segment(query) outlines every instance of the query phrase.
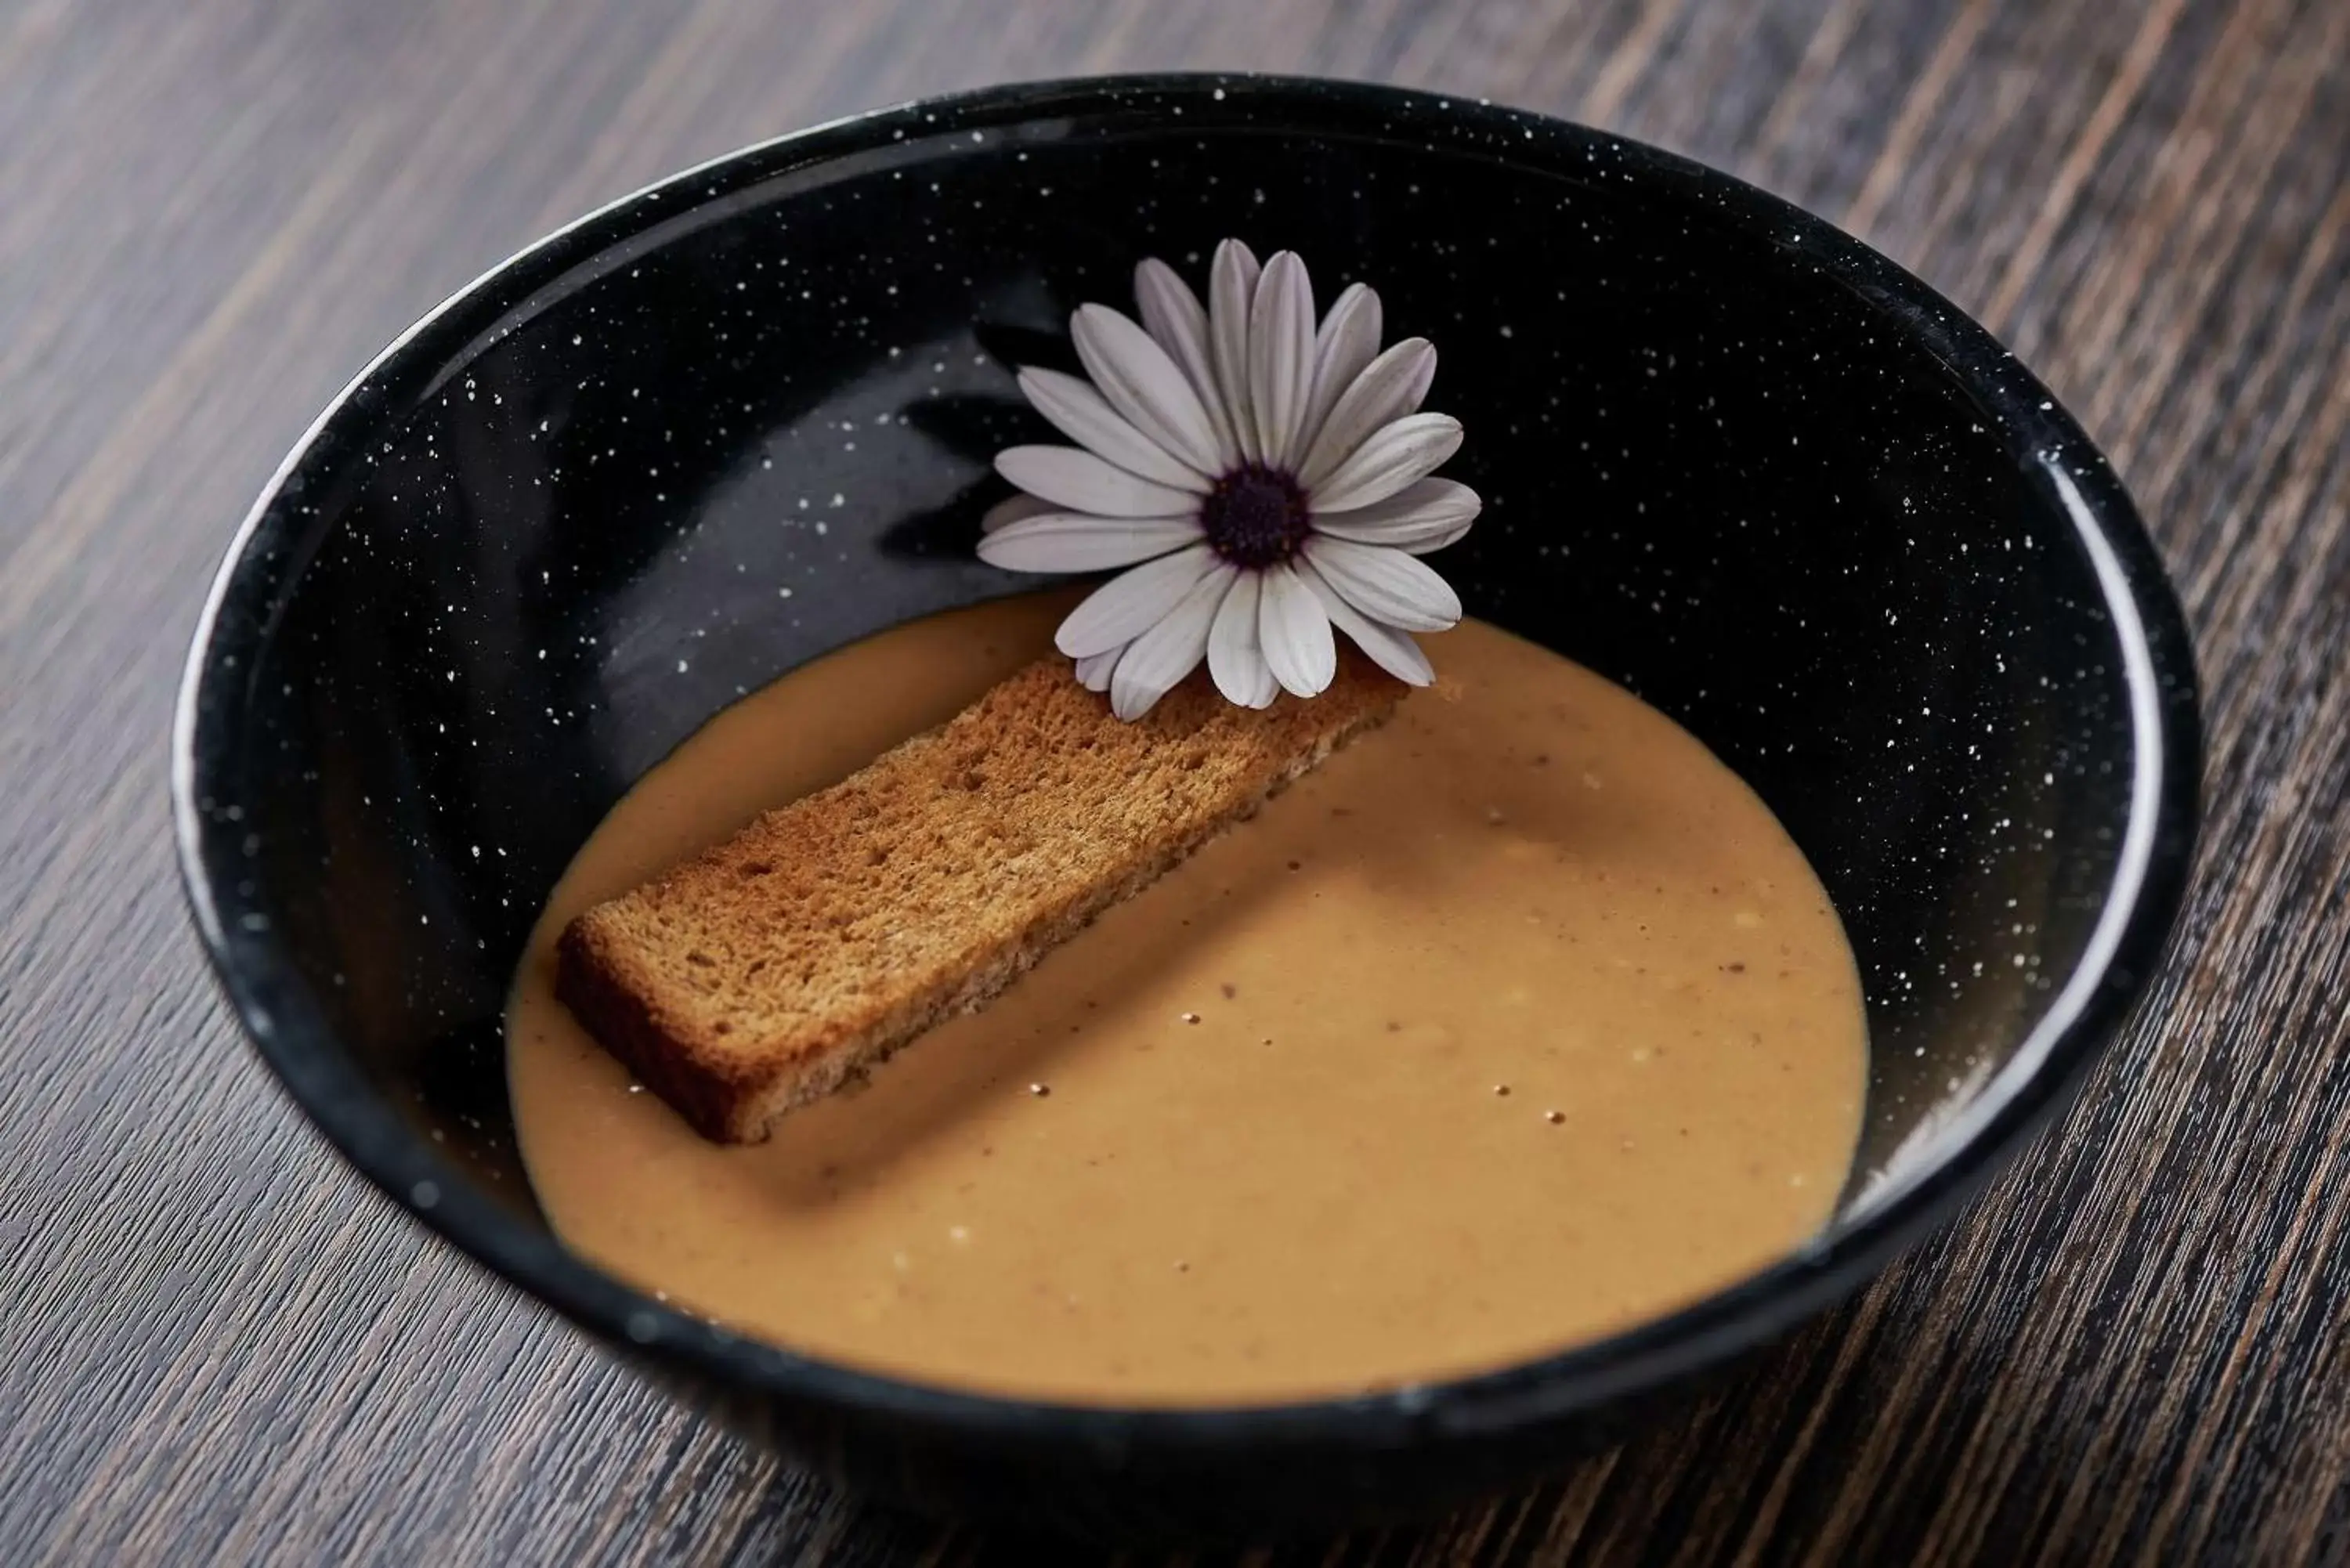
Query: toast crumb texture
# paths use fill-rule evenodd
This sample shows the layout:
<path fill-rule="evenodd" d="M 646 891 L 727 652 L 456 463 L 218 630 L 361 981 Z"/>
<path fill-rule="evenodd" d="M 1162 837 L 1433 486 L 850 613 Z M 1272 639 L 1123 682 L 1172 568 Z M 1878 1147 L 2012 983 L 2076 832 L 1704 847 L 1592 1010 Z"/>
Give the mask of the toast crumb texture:
<path fill-rule="evenodd" d="M 763 815 L 732 839 L 573 920 L 558 942 L 557 994 L 593 1035 L 710 1139 L 755 1143 L 785 1112 L 837 1089 L 944 1017 L 979 1008 L 1104 909 L 1136 892 L 1358 733 L 1386 720 L 1407 689 L 1347 649 L 1331 689 L 1309 702 L 1284 696 L 1263 711 L 1234 708 L 1196 672 L 1137 723 L 1122 723 L 1055 659 L 1014 673 L 944 726 L 908 741 L 842 783 Z"/>

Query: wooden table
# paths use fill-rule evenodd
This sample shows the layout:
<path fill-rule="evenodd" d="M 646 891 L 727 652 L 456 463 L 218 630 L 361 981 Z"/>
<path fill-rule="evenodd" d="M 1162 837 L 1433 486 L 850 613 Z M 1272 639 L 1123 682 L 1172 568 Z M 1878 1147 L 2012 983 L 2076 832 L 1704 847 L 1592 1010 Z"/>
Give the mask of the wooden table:
<path fill-rule="evenodd" d="M 1184 66 L 1374 77 L 1497 98 L 1619 129 L 1737 171 L 1843 223 L 1923 275 L 2006 336 L 2106 443 L 2172 562 L 2199 639 L 2211 738 L 2204 864 L 2175 961 L 2073 1112 L 1955 1226 L 1720 1399 L 1540 1490 L 1419 1532 L 1284 1548 L 1251 1563 L 2179 1562 L 2350 1558 L 2350 0 L 1317 0 L 914 1 L 0 0 L 0 1560 L 100 1562 L 1021 1563 L 1036 1549 L 881 1515 L 696 1424 L 410 1225 L 346 1171 L 271 1085 L 217 1001 L 182 914 L 164 804 L 166 712 L 200 594 L 237 515 L 317 408 L 384 341 L 453 287 L 552 225 L 654 176 L 750 140 L 865 105 L 1010 78 Z"/>

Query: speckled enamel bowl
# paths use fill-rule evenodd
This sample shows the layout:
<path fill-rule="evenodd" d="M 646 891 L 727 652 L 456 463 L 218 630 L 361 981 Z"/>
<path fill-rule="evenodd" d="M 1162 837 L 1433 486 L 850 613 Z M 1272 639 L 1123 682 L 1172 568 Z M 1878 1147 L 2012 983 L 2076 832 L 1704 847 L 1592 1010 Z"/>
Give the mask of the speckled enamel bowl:
<path fill-rule="evenodd" d="M 1013 87 L 853 119 L 744 151 L 624 200 L 531 248 L 432 314 L 364 371 L 292 453 L 235 537 L 189 663 L 174 751 L 179 835 L 197 924 L 257 1049 L 338 1148 L 424 1225 L 696 1402 L 827 1471 L 910 1502 L 1116 1535 L 1249 1533 L 1420 1511 L 1531 1479 L 1860 1283 L 1998 1166 L 2077 1077 L 2156 963 L 2178 903 L 2195 826 L 2199 739 L 2190 654 L 2177 607 L 2126 495 L 2075 424 L 1985 331 L 1881 256 L 1767 194 L 1648 147 L 1508 109 L 1350 84 L 1188 77 Z M 995 448 L 1035 432 L 1006 366 L 1064 362 L 1072 306 L 1126 297 L 1133 262 L 1156 253 L 1196 270 L 1222 235 L 1302 252 L 1322 280 L 1374 282 L 1392 335 L 1426 334 L 1441 348 L 1440 401 L 1470 432 L 1449 471 L 1489 498 L 1484 520 L 1445 565 L 1471 609 L 1617 679 L 1694 732 L 1760 791 L 1816 866 L 1854 940 L 1866 985 L 1875 1068 L 1858 1170 L 1834 1224 L 1801 1256 L 1659 1323 L 1495 1375 L 1339 1402 L 1206 1412 L 1056 1408 L 910 1386 L 806 1360 L 677 1314 L 567 1254 L 547 1232 L 514 1157 L 497 1028 L 504 989 L 543 895 L 615 797 L 723 704 L 821 653 L 896 621 L 1032 586 L 972 557 Z"/>

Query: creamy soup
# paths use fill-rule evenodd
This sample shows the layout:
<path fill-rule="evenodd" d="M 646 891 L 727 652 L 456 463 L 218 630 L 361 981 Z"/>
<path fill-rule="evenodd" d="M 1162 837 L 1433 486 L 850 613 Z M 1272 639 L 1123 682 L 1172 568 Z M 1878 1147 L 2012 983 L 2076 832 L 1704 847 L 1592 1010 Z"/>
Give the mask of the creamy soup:
<path fill-rule="evenodd" d="M 552 995 L 554 938 L 571 918 L 954 712 L 1048 645 L 1066 595 L 1015 598 L 905 626 L 819 660 L 723 712 L 617 805 L 557 885 L 518 973 L 508 1013 L 510 1081 L 524 1159 L 554 1228 L 577 1252 L 685 1308 L 811 1355 L 932 1384 L 1070 1402 L 1192 1406 L 1331 1396 L 1495 1367 L 1595 1338 L 1683 1304 L 1789 1253 L 1825 1223 L 1846 1175 L 1863 1106 L 1866 1041 L 1856 968 L 1829 899 L 1764 805 L 1686 732 L 1616 686 L 1535 646 L 1474 621 L 1430 642 L 1440 684 L 1045 961 L 989 1007 L 917 1039 L 858 1089 L 788 1115 L 760 1147 L 706 1143 L 589 1039 Z"/>

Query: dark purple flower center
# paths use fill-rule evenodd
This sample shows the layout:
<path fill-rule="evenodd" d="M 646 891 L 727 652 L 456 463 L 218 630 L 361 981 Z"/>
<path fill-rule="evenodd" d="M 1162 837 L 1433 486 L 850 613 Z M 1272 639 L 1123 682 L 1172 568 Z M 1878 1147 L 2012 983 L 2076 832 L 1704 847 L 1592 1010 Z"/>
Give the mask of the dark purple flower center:
<path fill-rule="evenodd" d="M 1308 536 L 1311 518 L 1305 493 L 1289 474 L 1253 462 L 1231 472 L 1218 481 L 1201 504 L 1201 518 L 1209 545 L 1224 560 L 1242 568 L 1258 569 L 1288 561 Z"/>

